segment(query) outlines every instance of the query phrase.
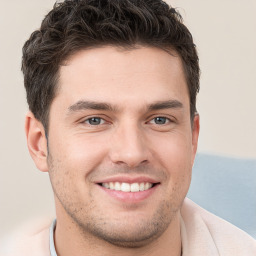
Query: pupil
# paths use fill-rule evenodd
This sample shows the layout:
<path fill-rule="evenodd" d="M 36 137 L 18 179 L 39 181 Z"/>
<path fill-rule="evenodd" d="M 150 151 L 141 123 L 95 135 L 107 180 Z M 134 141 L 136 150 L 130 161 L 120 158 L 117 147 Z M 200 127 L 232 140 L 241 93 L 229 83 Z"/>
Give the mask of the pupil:
<path fill-rule="evenodd" d="M 89 122 L 91 125 L 96 125 L 100 124 L 101 119 L 99 118 L 91 118 L 90 117 Z"/>
<path fill-rule="evenodd" d="M 159 117 L 155 118 L 155 123 L 158 124 L 165 124 L 166 122 L 166 118 L 164 117 Z"/>

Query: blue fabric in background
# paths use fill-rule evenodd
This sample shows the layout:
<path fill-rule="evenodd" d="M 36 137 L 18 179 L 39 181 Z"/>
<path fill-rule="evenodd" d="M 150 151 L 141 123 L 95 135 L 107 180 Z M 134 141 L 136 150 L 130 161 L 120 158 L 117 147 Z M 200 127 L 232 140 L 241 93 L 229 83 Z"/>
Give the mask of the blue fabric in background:
<path fill-rule="evenodd" d="M 255 238 L 256 238 L 256 159 L 240 159 L 200 153 L 197 155 L 193 169 L 192 180 L 191 186 L 189 190 L 188 197 L 189 198 L 202 207 L 216 215 L 230 222 L 246 232 Z"/>

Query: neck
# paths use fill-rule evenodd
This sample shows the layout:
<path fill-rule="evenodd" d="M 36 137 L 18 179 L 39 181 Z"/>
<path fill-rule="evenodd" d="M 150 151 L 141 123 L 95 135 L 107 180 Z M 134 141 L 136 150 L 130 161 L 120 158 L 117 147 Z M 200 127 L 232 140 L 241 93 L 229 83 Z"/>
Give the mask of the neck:
<path fill-rule="evenodd" d="M 180 213 L 178 212 L 163 234 L 158 238 L 143 245 L 134 248 L 126 247 L 121 247 L 111 244 L 84 231 L 73 221 L 69 215 L 65 214 L 58 214 L 57 210 L 57 223 L 54 237 L 56 250 L 58 256 L 66 256 L 70 255 L 81 256 L 86 252 L 86 255 L 95 256 L 100 256 L 104 254 L 106 256 L 118 255 L 127 256 L 140 256 L 144 255 L 153 256 L 181 256 L 181 245 L 180 222 Z"/>

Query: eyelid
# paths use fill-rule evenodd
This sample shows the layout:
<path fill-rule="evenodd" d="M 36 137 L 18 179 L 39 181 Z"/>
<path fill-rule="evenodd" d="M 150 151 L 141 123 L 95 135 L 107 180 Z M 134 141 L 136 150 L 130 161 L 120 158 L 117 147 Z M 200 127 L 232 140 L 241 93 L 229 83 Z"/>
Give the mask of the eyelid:
<path fill-rule="evenodd" d="M 105 116 L 103 117 L 100 115 L 95 114 L 97 115 L 92 115 L 85 117 L 81 118 L 78 122 L 82 124 L 86 124 L 90 126 L 98 126 L 96 125 L 92 125 L 88 123 L 89 120 L 93 118 L 97 118 L 102 120 L 104 122 L 98 125 L 103 125 L 110 122 L 106 119 L 109 119 Z"/>
<path fill-rule="evenodd" d="M 152 115 L 149 117 L 147 122 L 145 123 L 150 123 L 152 121 L 156 118 L 159 117 L 166 118 L 168 121 L 168 123 L 174 123 L 176 119 L 175 117 L 169 115 L 163 114 L 162 115 L 160 114 L 154 115 L 156 114 Z"/>
<path fill-rule="evenodd" d="M 96 117 L 91 117 L 84 120 L 83 122 L 86 123 L 91 126 L 95 126 L 89 123 L 89 120 L 94 119 L 92 118 L 99 119 L 100 119 L 100 124 L 97 124 L 100 125 L 107 123 L 105 122 L 107 121 L 103 119 L 103 118 L 95 116 Z M 96 124 L 95 127 L 96 126 L 97 126 Z"/>
<path fill-rule="evenodd" d="M 163 117 L 160 118 L 165 118 L 166 120 L 167 121 L 163 124 L 161 124 L 155 123 L 154 121 L 157 117 L 154 118 L 149 121 L 149 123 L 154 122 L 154 123 L 152 124 L 159 125 L 167 125 L 172 122 L 169 118 Z"/>

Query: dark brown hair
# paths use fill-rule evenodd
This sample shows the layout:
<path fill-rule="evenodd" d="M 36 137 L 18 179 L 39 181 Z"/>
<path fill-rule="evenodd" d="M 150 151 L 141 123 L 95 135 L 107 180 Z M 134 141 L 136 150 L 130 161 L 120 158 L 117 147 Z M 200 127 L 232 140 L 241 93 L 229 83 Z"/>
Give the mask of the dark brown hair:
<path fill-rule="evenodd" d="M 59 66 L 73 54 L 82 49 L 97 47 L 105 45 L 110 45 L 127 48 L 133 48 L 137 45 L 147 46 L 160 48 L 168 51 L 173 50 L 181 57 L 189 91 L 190 99 L 190 108 L 191 118 L 193 118 L 196 111 L 196 96 L 199 89 L 199 80 L 200 72 L 197 52 L 191 34 L 187 28 L 182 22 L 182 18 L 176 10 L 160 0 L 67 0 L 61 3 L 56 3 L 53 8 L 47 15 L 42 22 L 40 29 L 34 31 L 26 42 L 23 48 L 22 69 L 24 76 L 24 82 L 27 94 L 27 101 L 30 109 L 36 118 L 42 122 L 46 131 L 48 127 L 48 117 L 51 103 L 55 96 L 57 91 Z"/>

